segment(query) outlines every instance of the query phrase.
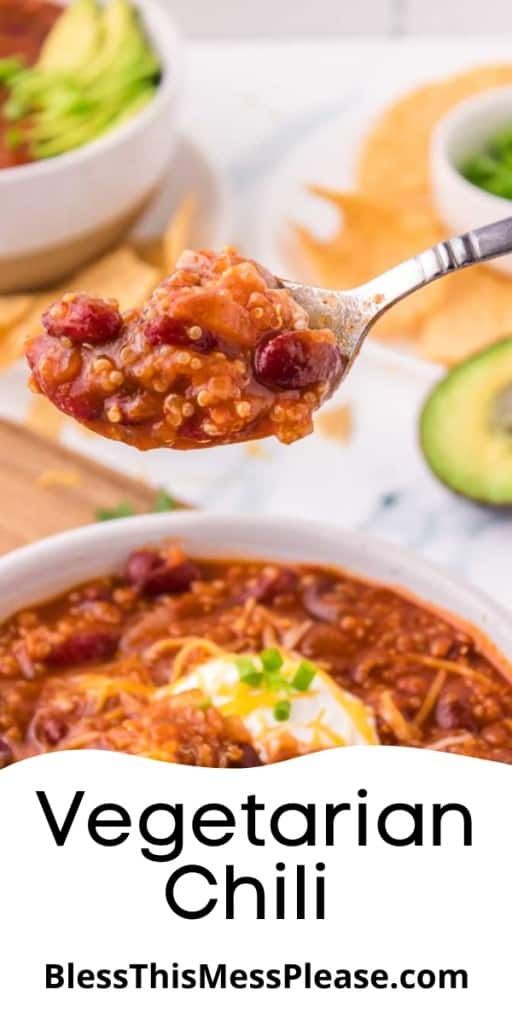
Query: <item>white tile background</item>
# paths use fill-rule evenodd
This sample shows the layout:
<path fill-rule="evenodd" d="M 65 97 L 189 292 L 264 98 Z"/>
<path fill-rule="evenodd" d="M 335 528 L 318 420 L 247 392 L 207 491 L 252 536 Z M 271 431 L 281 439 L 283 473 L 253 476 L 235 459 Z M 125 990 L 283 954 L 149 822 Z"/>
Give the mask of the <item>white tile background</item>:
<path fill-rule="evenodd" d="M 216 36 L 227 37 L 341 35 L 385 35 L 435 33 L 449 34 L 490 33 L 512 31 L 512 3 L 508 0 L 160 0 L 171 6 L 183 30 L 190 35 L 208 37 Z"/>

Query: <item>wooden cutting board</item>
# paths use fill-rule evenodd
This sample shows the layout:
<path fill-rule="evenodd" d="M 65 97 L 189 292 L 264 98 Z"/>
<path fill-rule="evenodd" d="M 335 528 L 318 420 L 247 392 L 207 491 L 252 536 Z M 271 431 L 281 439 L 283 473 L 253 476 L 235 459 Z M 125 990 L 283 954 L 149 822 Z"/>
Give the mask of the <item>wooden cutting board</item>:
<path fill-rule="evenodd" d="M 0 419 L 0 555 L 22 545 L 60 531 L 95 522 L 98 508 L 112 509 L 125 502 L 130 504 L 137 513 L 153 511 L 156 493 L 150 486 L 119 473 L 68 450 L 25 427 Z"/>

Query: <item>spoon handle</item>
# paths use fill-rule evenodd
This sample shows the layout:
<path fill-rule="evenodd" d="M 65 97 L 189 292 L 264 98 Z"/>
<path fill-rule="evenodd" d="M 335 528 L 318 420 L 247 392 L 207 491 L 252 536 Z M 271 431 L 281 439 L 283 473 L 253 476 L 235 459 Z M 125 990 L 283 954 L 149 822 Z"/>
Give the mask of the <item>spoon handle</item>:
<path fill-rule="evenodd" d="M 384 273 L 366 284 L 354 290 L 352 294 L 366 301 L 371 309 L 368 323 L 373 323 L 380 315 L 405 296 L 442 277 L 453 272 L 512 252 L 512 216 L 440 243 Z"/>

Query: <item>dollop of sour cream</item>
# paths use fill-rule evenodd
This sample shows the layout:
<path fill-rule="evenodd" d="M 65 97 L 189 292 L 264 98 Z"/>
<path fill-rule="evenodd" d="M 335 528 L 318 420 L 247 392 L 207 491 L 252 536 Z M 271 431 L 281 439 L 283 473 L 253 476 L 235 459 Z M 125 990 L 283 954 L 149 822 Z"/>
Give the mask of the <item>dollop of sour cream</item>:
<path fill-rule="evenodd" d="M 225 715 L 237 716 L 243 722 L 262 761 L 269 762 L 278 759 L 283 749 L 299 754 L 348 745 L 374 745 L 379 743 L 372 712 L 364 703 L 337 684 L 327 672 L 316 666 L 310 670 L 311 677 L 306 689 L 294 689 L 293 682 L 299 667 L 305 663 L 296 656 L 280 650 L 282 661 L 278 673 L 283 680 L 282 686 L 252 685 L 241 677 L 239 665 L 242 658 L 228 653 L 205 661 L 173 684 L 167 692 L 183 693 L 189 690 L 199 690 L 210 703 Z M 258 671 L 264 670 L 264 666 L 259 655 L 251 654 L 248 657 Z"/>

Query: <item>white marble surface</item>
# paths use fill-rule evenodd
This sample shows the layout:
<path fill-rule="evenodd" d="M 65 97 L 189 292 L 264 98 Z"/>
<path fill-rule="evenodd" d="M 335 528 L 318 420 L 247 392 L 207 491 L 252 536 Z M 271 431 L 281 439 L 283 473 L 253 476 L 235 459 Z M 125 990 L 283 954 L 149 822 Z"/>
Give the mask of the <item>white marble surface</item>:
<path fill-rule="evenodd" d="M 455 497 L 431 478 L 419 453 L 416 437 L 418 410 L 436 374 L 435 368 L 390 357 L 382 346 L 364 353 L 336 402 L 350 402 L 355 427 L 349 444 L 343 445 L 314 436 L 289 448 L 267 441 L 257 457 L 243 446 L 190 454 L 167 452 L 141 454 L 104 440 L 90 440 L 66 427 L 64 441 L 96 457 L 161 484 L 200 507 L 228 511 L 292 514 L 297 517 L 319 518 L 397 541 L 475 582 L 512 607 L 512 578 L 510 552 L 512 545 L 512 514 L 490 512 Z M 182 114 L 184 130 L 217 167 L 231 200 L 230 237 L 246 251 L 266 260 L 268 232 L 269 194 L 294 146 L 301 145 L 322 126 L 340 125 L 340 114 L 367 116 L 369 98 L 377 96 L 380 103 L 419 80 L 479 61 L 511 58 L 507 38 L 469 40 L 348 41 L 220 43 L 192 43 L 189 48 L 188 75 Z M 19 416 L 24 392 L 23 372 L 18 366 L 3 379 L 0 412 Z M 280 216 L 274 205 L 271 217 Z"/>

